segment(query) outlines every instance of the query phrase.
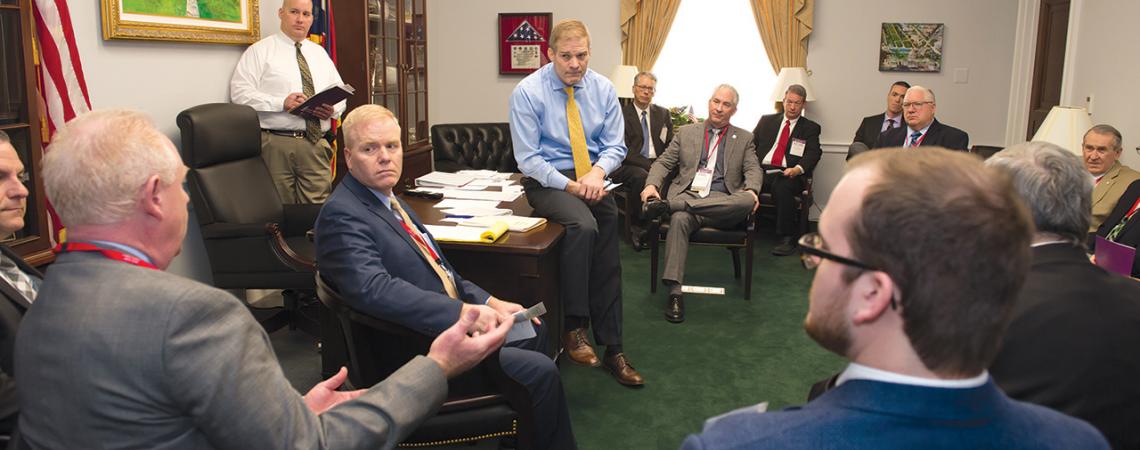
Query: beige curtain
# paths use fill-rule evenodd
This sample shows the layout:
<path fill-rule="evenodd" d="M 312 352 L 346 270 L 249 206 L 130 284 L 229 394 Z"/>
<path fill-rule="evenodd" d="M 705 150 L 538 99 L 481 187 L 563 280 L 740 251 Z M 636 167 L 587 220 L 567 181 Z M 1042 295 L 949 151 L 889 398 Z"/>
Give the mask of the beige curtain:
<path fill-rule="evenodd" d="M 784 67 L 805 67 L 809 36 L 812 30 L 812 19 L 814 7 L 814 0 L 750 0 L 760 34 L 771 64 L 776 74 Z"/>
<path fill-rule="evenodd" d="M 681 1 L 682 0 L 621 0 L 620 9 L 620 21 L 622 33 L 622 47 L 623 53 L 622 64 L 636 66 L 642 71 L 651 70 L 661 51 Z"/>

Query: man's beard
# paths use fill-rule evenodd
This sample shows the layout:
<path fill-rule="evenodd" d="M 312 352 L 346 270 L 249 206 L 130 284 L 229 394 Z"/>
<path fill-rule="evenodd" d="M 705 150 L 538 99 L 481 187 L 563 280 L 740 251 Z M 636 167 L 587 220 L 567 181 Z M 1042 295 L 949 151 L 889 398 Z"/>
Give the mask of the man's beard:
<path fill-rule="evenodd" d="M 836 298 L 823 309 L 822 314 L 813 315 L 810 310 L 804 321 L 804 328 L 808 335 L 822 347 L 841 356 L 845 356 L 851 344 L 850 335 L 843 312 L 844 299 Z"/>

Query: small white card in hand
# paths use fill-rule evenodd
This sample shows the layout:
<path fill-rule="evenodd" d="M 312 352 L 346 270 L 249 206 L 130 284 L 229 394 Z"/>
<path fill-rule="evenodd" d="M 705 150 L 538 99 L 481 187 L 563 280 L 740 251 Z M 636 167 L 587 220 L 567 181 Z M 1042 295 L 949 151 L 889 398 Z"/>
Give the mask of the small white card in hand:
<path fill-rule="evenodd" d="M 546 313 L 546 309 L 543 303 L 539 303 L 528 309 L 513 314 L 514 320 L 514 324 L 508 332 L 506 339 L 508 343 L 532 338 L 537 335 L 530 320 Z"/>
<path fill-rule="evenodd" d="M 793 156 L 802 157 L 806 146 L 806 141 L 802 139 L 793 139 L 790 150 L 790 154 Z"/>

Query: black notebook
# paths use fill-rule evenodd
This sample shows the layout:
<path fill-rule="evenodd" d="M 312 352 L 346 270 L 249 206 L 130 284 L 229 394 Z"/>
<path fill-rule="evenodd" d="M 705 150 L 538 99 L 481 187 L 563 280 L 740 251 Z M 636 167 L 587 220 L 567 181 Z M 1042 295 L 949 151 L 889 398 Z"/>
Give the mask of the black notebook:
<path fill-rule="evenodd" d="M 329 86 L 330 87 L 308 98 L 305 102 L 290 110 L 289 113 L 304 117 L 313 117 L 315 109 L 324 104 L 333 105 L 342 101 L 355 93 L 354 88 L 350 85 L 338 85 Z"/>

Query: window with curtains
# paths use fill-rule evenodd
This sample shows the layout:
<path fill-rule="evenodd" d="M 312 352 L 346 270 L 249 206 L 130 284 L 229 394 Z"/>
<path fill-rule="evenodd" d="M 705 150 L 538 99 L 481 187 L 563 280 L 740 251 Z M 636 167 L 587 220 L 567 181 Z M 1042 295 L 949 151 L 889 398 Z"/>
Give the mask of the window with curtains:
<path fill-rule="evenodd" d="M 741 98 L 737 113 L 732 120 L 733 125 L 750 130 L 755 126 L 761 115 L 774 113 L 774 105 L 769 99 L 776 79 L 758 30 L 749 0 L 682 0 L 662 50 L 652 70 L 659 79 L 654 103 L 665 107 L 692 106 L 697 117 L 707 117 L 707 102 L 714 88 L 721 83 L 732 84 L 739 92 Z"/>

